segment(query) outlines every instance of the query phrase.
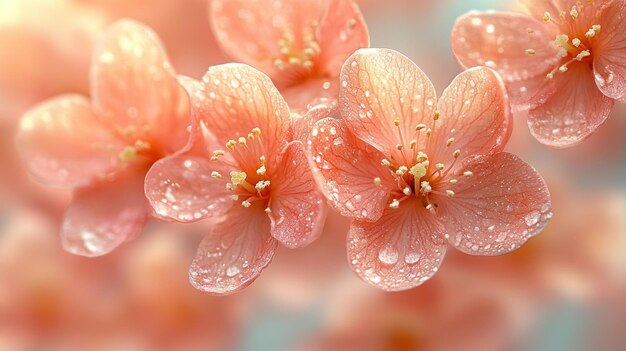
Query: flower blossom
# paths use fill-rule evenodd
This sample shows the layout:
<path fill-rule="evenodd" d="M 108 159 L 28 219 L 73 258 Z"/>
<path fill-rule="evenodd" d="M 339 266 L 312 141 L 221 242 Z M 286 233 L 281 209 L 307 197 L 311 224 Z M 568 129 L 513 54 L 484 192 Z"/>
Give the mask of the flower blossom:
<path fill-rule="evenodd" d="M 151 30 L 135 22 L 123 20 L 112 25 L 101 39 L 94 51 L 91 68 L 91 101 L 83 96 L 69 94 L 53 98 L 28 111 L 22 118 L 17 138 L 18 151 L 30 173 L 42 183 L 73 189 L 73 199 L 64 216 L 61 233 L 64 248 L 75 254 L 87 256 L 103 255 L 138 235 L 152 212 L 143 192 L 144 176 L 153 162 L 185 146 L 189 135 L 188 128 L 190 119 L 188 98 L 184 89 L 178 82 L 159 40 Z"/>
<path fill-rule="evenodd" d="M 569 1 L 524 0 L 529 14 L 506 12 L 471 12 L 458 19 L 451 34 L 453 52 L 464 67 L 483 65 L 493 68 L 502 75 L 514 106 L 529 111 L 528 124 L 532 135 L 543 144 L 560 148 L 572 146 L 584 140 L 606 121 L 616 100 L 626 101 L 626 3 L 622 0 Z"/>
<path fill-rule="evenodd" d="M 145 189 L 149 201 L 159 215 L 180 222 L 193 222 L 208 217 L 222 216 L 223 220 L 212 227 L 201 243 L 190 269 L 190 281 L 198 289 L 215 294 L 225 294 L 237 291 L 249 285 L 271 261 L 279 242 L 290 248 L 304 247 L 320 235 L 326 213 L 324 197 L 318 189 L 305 153 L 305 148 L 300 141 L 291 141 L 289 109 L 284 99 L 266 75 L 244 64 L 227 64 L 211 67 L 200 82 L 186 84 L 191 96 L 195 128 L 190 146 L 183 152 L 157 162 L 147 175 Z"/>
<path fill-rule="evenodd" d="M 437 102 L 433 84 L 416 65 L 403 55 L 388 49 L 361 49 L 346 61 L 341 72 L 340 106 L 342 119 L 325 118 L 317 122 L 311 133 L 311 155 L 319 170 L 318 180 L 330 201 L 340 213 L 353 218 L 348 237 L 348 254 L 350 263 L 358 275 L 369 283 L 385 290 L 403 290 L 417 286 L 429 279 L 439 268 L 449 244 L 470 255 L 499 255 L 515 250 L 531 237 L 540 232 L 551 216 L 550 196 L 546 184 L 535 170 L 517 157 L 503 151 L 511 131 L 511 120 L 508 100 L 503 83 L 495 72 L 485 67 L 470 69 L 457 76 Z"/>
<path fill-rule="evenodd" d="M 307 122 L 298 124 L 294 128 L 308 128 L 314 118 L 306 113 L 315 106 L 335 104 L 338 96 L 338 78 L 341 66 L 347 57 L 357 49 L 369 46 L 369 35 L 365 22 L 357 5 L 351 0 L 216 0 L 211 3 L 209 12 L 211 25 L 223 50 L 236 60 L 249 64 L 267 74 L 284 96 L 295 115 Z"/>

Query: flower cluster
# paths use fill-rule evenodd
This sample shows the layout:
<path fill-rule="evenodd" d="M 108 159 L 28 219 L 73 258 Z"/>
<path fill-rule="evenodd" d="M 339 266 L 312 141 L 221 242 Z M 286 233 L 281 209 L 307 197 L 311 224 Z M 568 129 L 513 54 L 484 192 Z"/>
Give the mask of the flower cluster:
<path fill-rule="evenodd" d="M 528 108 L 531 133 L 542 143 L 558 147 L 573 145 L 590 135 L 607 117 L 615 100 L 624 100 L 626 42 L 623 19 L 626 14 L 625 1 L 528 1 L 530 16 L 511 13 L 471 13 L 459 18 L 452 31 L 453 51 L 465 69 L 438 97 L 430 80 L 409 58 L 391 49 L 369 49 L 369 32 L 357 5 L 351 0 L 214 0 L 209 3 L 210 24 L 223 51 L 236 62 L 209 67 L 200 79 L 177 75 L 154 31 L 127 19 L 113 24 L 101 37 L 91 59 L 91 96 L 62 95 L 33 108 L 22 117 L 17 143 L 21 157 L 31 174 L 43 183 L 72 189 L 74 197 L 64 216 L 60 237 L 66 250 L 82 256 L 103 256 L 141 233 L 148 220 L 187 223 L 205 221 L 209 226 L 189 270 L 189 282 L 200 291 L 221 295 L 236 292 L 251 284 L 270 263 L 279 246 L 301 249 L 320 237 L 329 207 L 352 220 L 347 236 L 347 256 L 352 269 L 365 281 L 388 292 L 414 288 L 431 278 L 439 269 L 450 246 L 470 255 L 497 256 L 517 249 L 542 230 L 552 216 L 550 192 L 536 169 L 505 150 L 513 128 L 513 112 Z"/>

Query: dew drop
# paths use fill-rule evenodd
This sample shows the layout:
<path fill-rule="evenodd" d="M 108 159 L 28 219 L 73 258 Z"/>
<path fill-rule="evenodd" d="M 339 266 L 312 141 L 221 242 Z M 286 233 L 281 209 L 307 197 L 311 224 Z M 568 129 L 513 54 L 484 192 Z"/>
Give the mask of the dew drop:
<path fill-rule="evenodd" d="M 540 213 L 536 211 L 533 211 L 523 218 L 528 226 L 532 226 L 538 223 L 538 222 L 540 218 Z"/>
<path fill-rule="evenodd" d="M 390 245 L 392 244 L 388 244 L 380 250 L 378 257 L 381 262 L 388 265 L 392 265 L 398 262 L 399 254 L 397 250 Z"/>
<path fill-rule="evenodd" d="M 226 271 L 227 276 L 229 277 L 233 277 L 238 274 L 240 273 L 240 269 L 236 266 L 230 266 Z"/>
<path fill-rule="evenodd" d="M 410 252 L 412 253 L 408 253 L 405 258 L 405 262 L 408 264 L 414 264 L 418 262 L 420 260 L 421 256 L 420 254 L 415 252 Z"/>

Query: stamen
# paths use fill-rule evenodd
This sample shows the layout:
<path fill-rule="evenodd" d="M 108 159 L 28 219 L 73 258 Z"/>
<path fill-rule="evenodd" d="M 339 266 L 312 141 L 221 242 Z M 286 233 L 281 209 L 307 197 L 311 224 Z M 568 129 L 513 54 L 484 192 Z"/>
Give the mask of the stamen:
<path fill-rule="evenodd" d="M 256 171 L 256 174 L 259 175 L 265 175 L 266 173 L 266 169 L 265 165 L 261 165 Z"/>
<path fill-rule="evenodd" d="M 473 172 L 469 171 L 466 171 L 462 174 L 465 176 L 469 177 L 473 176 Z"/>
<path fill-rule="evenodd" d="M 420 192 L 425 193 L 430 193 L 432 190 L 432 188 L 429 182 L 427 181 L 422 181 L 420 185 L 421 186 L 420 191 Z"/>
<path fill-rule="evenodd" d="M 399 203 L 398 199 L 393 199 L 391 203 L 390 202 L 389 207 L 395 209 L 399 208 L 400 202 Z"/>
<path fill-rule="evenodd" d="M 411 195 L 412 192 L 410 187 L 406 187 L 403 189 L 403 193 L 407 196 Z"/>
<path fill-rule="evenodd" d="M 526 51 L 525 51 L 527 55 L 535 55 L 536 53 L 537 52 L 533 49 L 526 49 Z"/>
<path fill-rule="evenodd" d="M 247 200 L 243 200 L 245 201 L 242 201 L 241 205 L 246 208 L 249 208 L 251 206 L 251 202 Z"/>
<path fill-rule="evenodd" d="M 375 177 L 374 180 L 374 184 L 377 186 L 381 186 L 382 182 L 381 178 L 379 177 Z"/>
<path fill-rule="evenodd" d="M 455 194 L 454 191 L 450 190 L 446 190 L 446 195 L 449 197 L 454 197 Z"/>
<path fill-rule="evenodd" d="M 222 174 L 216 171 L 214 171 L 211 173 L 211 177 L 212 177 L 216 179 L 222 179 Z"/>

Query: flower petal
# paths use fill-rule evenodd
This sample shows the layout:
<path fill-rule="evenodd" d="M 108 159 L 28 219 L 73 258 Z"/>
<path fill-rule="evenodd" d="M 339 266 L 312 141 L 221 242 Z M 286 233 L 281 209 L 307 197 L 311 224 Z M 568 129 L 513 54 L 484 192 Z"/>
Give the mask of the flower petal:
<path fill-rule="evenodd" d="M 351 130 L 360 138 L 386 154 L 398 155 L 398 159 L 402 158 L 395 146 L 401 142 L 398 130 L 401 130 L 407 144 L 414 134 L 416 125 L 420 123 L 431 123 L 435 108 L 436 96 L 434 88 L 427 76 L 407 57 L 393 50 L 387 49 L 360 49 L 345 62 L 341 72 L 340 103 L 341 113 L 348 123 Z M 396 127 L 394 123 L 395 118 L 400 118 L 400 126 Z"/>
<path fill-rule="evenodd" d="M 289 109 L 283 98 L 267 76 L 259 71 L 247 65 L 239 64 L 226 64 L 211 67 L 203 78 L 204 94 L 200 104 L 196 105 L 194 113 L 199 122 L 215 135 L 220 145 L 225 145 L 229 140 L 247 136 L 255 128 L 261 128 L 261 139 L 265 149 L 270 154 L 264 155 L 269 159 L 275 157 L 279 148 L 288 142 L 289 120 Z M 233 155 L 242 164 L 242 154 Z"/>
<path fill-rule="evenodd" d="M 304 247 L 319 237 L 322 231 L 327 211 L 325 199 L 318 187 L 313 176 L 303 144 L 298 141 L 293 141 L 285 150 L 279 162 L 275 175 L 271 180 L 271 197 L 269 205 L 271 211 L 269 215 L 271 222 L 271 235 L 288 248 L 295 248 Z"/>
<path fill-rule="evenodd" d="M 211 294 L 222 295 L 233 293 L 242 289 L 251 284 L 271 261 L 279 243 L 270 235 L 270 222 L 260 203 L 256 203 L 249 207 L 235 206 L 227 214 L 224 221 L 215 225 L 202 241 L 191 265 L 189 275 L 191 283 L 195 288 Z"/>
<path fill-rule="evenodd" d="M 221 47 L 227 54 L 240 61 L 251 65 L 269 75 L 280 89 L 293 85 L 311 72 L 301 65 L 288 65 L 280 70 L 274 62 L 277 60 L 285 61 L 289 57 L 281 52 L 281 43 L 287 43 L 286 47 L 292 52 L 298 53 L 303 51 L 305 47 L 305 36 L 315 37 L 315 23 L 319 21 L 322 14 L 322 0 L 286 0 L 278 2 L 271 0 L 215 0 L 210 3 L 209 15 L 211 24 Z"/>
<path fill-rule="evenodd" d="M 140 234 L 149 216 L 151 211 L 143 193 L 143 173 L 136 170 L 130 170 L 119 174 L 112 180 L 104 180 L 87 188 L 79 189 L 75 192 L 73 200 L 64 217 L 61 232 L 63 247 L 68 251 L 77 255 L 92 257 L 107 254 L 125 242 L 133 239 Z"/>
<path fill-rule="evenodd" d="M 387 291 L 399 291 L 413 288 L 420 285 L 433 276 L 439 268 L 447 249 L 447 244 L 443 238 L 444 234 L 444 228 L 423 206 L 413 198 L 402 203 L 398 209 L 387 208 L 380 219 L 375 222 L 353 221 L 348 236 L 348 257 L 355 272 L 368 283 Z"/>
<path fill-rule="evenodd" d="M 329 200 L 340 213 L 345 216 L 368 220 L 377 220 L 387 206 L 388 198 L 391 190 L 397 187 L 387 169 L 381 166 L 382 154 L 367 143 L 363 142 L 350 132 L 341 120 L 326 118 L 316 123 L 311 134 L 311 152 L 313 160 L 318 169 L 319 175 L 318 182 Z M 381 178 L 381 185 L 377 187 L 373 181 L 376 177 Z"/>
<path fill-rule="evenodd" d="M 323 98 L 315 101 L 309 105 L 310 108 L 304 113 L 291 113 L 291 130 L 294 140 L 299 140 L 304 141 L 309 139 L 312 130 L 315 124 L 320 120 L 326 118 L 340 118 L 340 114 L 337 99 L 327 99 Z"/>
<path fill-rule="evenodd" d="M 358 49 L 369 47 L 369 35 L 367 26 L 359 8 L 352 0 L 331 0 L 326 2 L 327 5 L 321 18 L 319 27 L 317 29 L 317 36 L 321 50 L 318 60 L 320 64 L 320 70 L 326 73 L 330 77 L 337 77 L 345 60 Z"/>
<path fill-rule="evenodd" d="M 435 123 L 432 134 L 428 141 L 427 153 L 432 160 L 449 165 L 454 159 L 453 153 L 456 149 L 461 151 L 460 159 L 480 154 L 488 154 L 501 151 L 509 139 L 512 129 L 512 121 L 506 89 L 498 74 L 489 68 L 481 67 L 475 67 L 458 75 L 444 91 L 438 103 L 438 108 L 441 114 L 439 119 Z"/>
<path fill-rule="evenodd" d="M 186 144 L 188 137 L 186 126 L 190 123 L 188 98 L 183 89 L 178 83 L 161 43 L 154 32 L 140 24 L 129 20 L 121 20 L 112 25 L 94 51 L 91 73 L 92 83 L 91 88 L 96 110 L 103 123 L 111 126 L 133 143 L 137 140 L 144 139 L 149 142 L 156 142 L 169 153 L 176 151 Z"/>
<path fill-rule="evenodd" d="M 157 214 L 161 217 L 181 222 L 194 222 L 209 216 L 219 215 L 231 207 L 233 202 L 226 187 L 231 169 L 228 169 L 222 162 L 213 162 L 205 157 L 188 154 L 180 154 L 161 159 L 153 165 L 146 176 L 145 183 L 145 195 Z"/>
<path fill-rule="evenodd" d="M 466 167 L 473 172 L 473 177 L 464 177 L 452 188 L 455 194 L 452 198 L 433 199 L 439 204 L 437 211 L 442 215 L 442 222 L 447 225 L 451 237 L 450 242 L 463 252 L 474 255 L 500 255 L 517 249 L 530 238 L 540 232 L 552 216 L 550 194 L 544 181 L 535 169 L 514 155 L 507 153 L 500 153 L 478 159 Z"/>
<path fill-rule="evenodd" d="M 21 156 L 28 169 L 39 181 L 59 186 L 74 187 L 87 185 L 97 178 L 115 170 L 118 166 L 119 161 L 117 155 L 123 148 L 122 142 L 115 137 L 112 132 L 98 122 L 89 103 L 84 97 L 76 95 L 67 95 L 58 97 L 43 103 L 27 112 L 21 121 L 17 138 L 17 146 Z"/>
<path fill-rule="evenodd" d="M 550 27 L 527 15 L 505 12 L 477 12 L 473 11 L 461 16 L 454 25 L 451 36 L 453 52 L 463 67 L 486 66 L 496 70 L 502 75 L 503 80 L 510 82 L 525 80 L 540 75 L 544 75 L 557 64 L 557 52 L 550 44 L 550 40 L 554 38 L 556 34 L 551 32 Z M 527 54 L 526 50 L 535 50 L 533 55 Z"/>
<path fill-rule="evenodd" d="M 543 89 L 553 91 L 552 95 L 546 94 L 547 98 L 543 98 L 538 101 L 537 106 L 529 110 L 528 124 L 531 132 L 538 141 L 546 145 L 560 148 L 572 146 L 580 142 L 589 136 L 601 125 L 605 122 L 614 104 L 614 100 L 607 97 L 597 88 L 592 71 L 585 63 L 570 64 L 567 72 L 556 74 L 553 79 L 547 81 Z"/>
<path fill-rule="evenodd" d="M 607 96 L 614 99 L 622 99 L 626 97 L 626 2 L 622 0 L 620 1 L 612 1 L 604 8 L 601 16 L 598 22 L 602 24 L 601 32 L 597 37 L 596 42 L 592 50 L 594 57 L 593 64 L 596 82 L 599 89 Z"/>

